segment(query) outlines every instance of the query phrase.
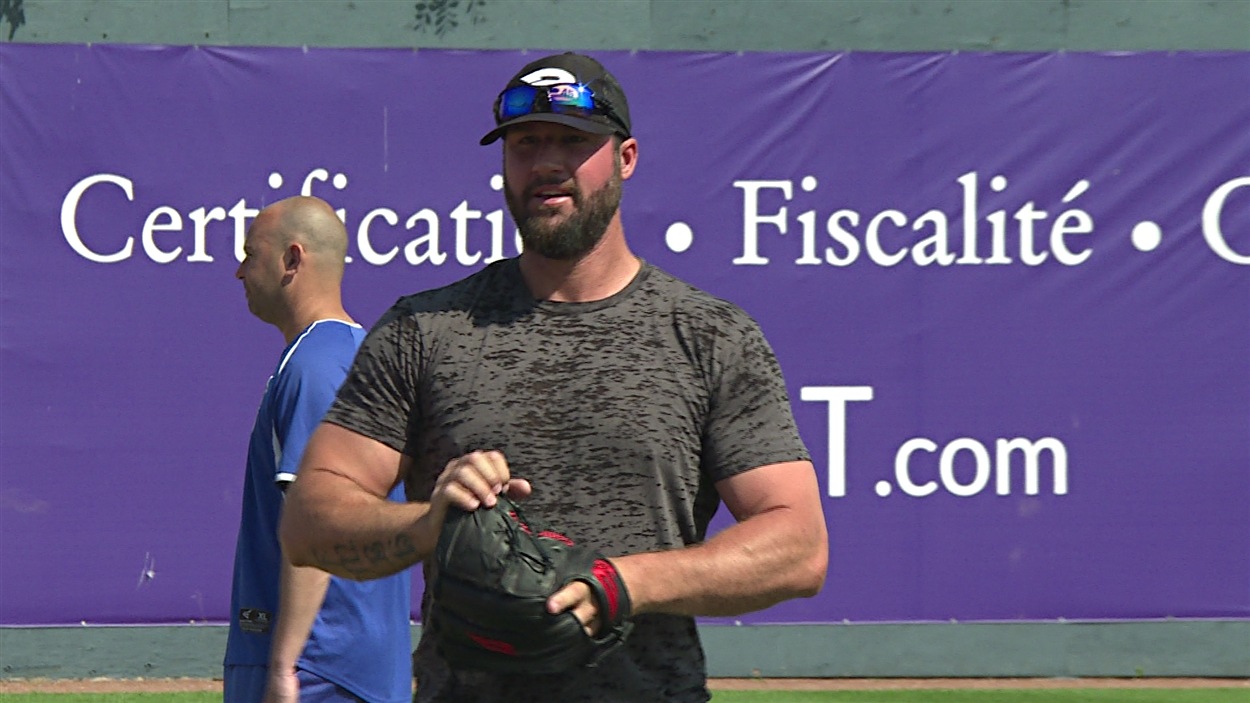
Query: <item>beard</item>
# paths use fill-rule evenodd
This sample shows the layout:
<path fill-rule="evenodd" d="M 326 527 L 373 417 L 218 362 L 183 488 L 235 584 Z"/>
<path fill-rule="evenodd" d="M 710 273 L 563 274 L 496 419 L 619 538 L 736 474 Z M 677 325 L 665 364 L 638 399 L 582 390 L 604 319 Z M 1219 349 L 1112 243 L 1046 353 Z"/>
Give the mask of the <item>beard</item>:
<path fill-rule="evenodd" d="M 618 165 L 609 181 L 598 191 L 587 197 L 574 185 L 570 191 L 574 207 L 573 213 L 563 220 L 553 220 L 554 210 L 541 208 L 533 215 L 526 211 L 534 190 L 553 183 L 537 183 L 518 196 L 505 186 L 507 204 L 519 231 L 524 249 L 554 260 L 576 260 L 590 252 L 600 242 L 619 207 L 622 195 L 622 181 Z"/>

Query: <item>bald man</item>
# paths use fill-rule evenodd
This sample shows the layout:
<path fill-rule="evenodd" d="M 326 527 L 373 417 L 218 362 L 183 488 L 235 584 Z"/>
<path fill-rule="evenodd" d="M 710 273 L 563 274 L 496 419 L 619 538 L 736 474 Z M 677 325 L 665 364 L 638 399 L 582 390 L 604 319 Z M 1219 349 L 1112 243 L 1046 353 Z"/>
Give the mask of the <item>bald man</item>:
<path fill-rule="evenodd" d="M 292 566 L 282 553 L 276 536 L 286 488 L 296 480 L 299 462 L 308 438 L 329 407 L 363 339 L 365 330 L 346 313 L 340 297 L 348 235 L 331 206 L 316 197 L 294 197 L 276 203 L 259 212 L 246 236 L 243 259 L 235 274 L 242 283 L 250 312 L 282 333 L 286 346 L 266 387 L 249 443 L 241 520 L 235 556 L 230 627 L 224 665 L 224 703 L 325 703 L 330 702 L 409 703 L 412 695 L 410 624 L 410 578 L 407 572 L 365 583 L 339 579 L 317 569 Z M 403 499 L 399 486 L 391 498 Z"/>

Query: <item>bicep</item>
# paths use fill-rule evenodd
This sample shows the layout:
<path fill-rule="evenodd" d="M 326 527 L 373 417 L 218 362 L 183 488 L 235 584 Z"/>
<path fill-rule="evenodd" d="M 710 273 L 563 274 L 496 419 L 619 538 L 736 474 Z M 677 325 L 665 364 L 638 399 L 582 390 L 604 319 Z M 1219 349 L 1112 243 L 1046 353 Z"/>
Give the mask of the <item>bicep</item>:
<path fill-rule="evenodd" d="M 715 484 L 722 498 L 738 522 L 712 538 L 709 544 L 720 540 L 720 545 L 740 557 L 740 572 L 747 583 L 755 587 L 755 597 L 745 600 L 753 607 L 762 607 L 786 598 L 811 596 L 818 592 L 824 583 L 828 567 L 828 532 L 814 468 L 810 461 L 790 461 L 765 465 L 726 478 Z"/>
<path fill-rule="evenodd" d="M 298 483 L 318 483 L 338 477 L 351 481 L 367 492 L 384 499 L 402 479 L 407 460 L 404 455 L 387 445 L 367 436 L 330 422 L 321 422 L 307 444 L 300 466 Z"/>
<path fill-rule="evenodd" d="M 735 519 L 740 522 L 765 513 L 780 510 L 789 510 L 805 527 L 815 527 L 818 523 L 823 530 L 824 521 L 818 484 L 814 468 L 810 461 L 791 461 L 766 465 L 738 473 L 717 482 L 716 487 L 721 498 Z"/>

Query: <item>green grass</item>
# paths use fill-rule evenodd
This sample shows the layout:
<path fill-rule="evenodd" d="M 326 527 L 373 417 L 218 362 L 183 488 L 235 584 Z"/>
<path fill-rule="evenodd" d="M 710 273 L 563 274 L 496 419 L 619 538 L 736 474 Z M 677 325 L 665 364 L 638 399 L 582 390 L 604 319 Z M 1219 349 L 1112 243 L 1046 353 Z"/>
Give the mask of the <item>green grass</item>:
<path fill-rule="evenodd" d="M 845 691 L 715 691 L 713 698 L 714 703 L 1246 703 L 1250 698 L 1250 690 L 1242 688 L 1161 689 L 1009 689 L 961 690 L 942 689 L 920 690 Z M 0 701 L 7 703 L 166 703 L 220 703 L 221 694 L 213 692 L 189 693 L 86 693 L 64 694 L 40 693 L 0 693 Z"/>
<path fill-rule="evenodd" d="M 1243 688 L 1177 689 L 1161 689 L 991 689 L 969 690 L 939 689 L 921 690 L 839 691 L 716 691 L 713 697 L 713 703 L 1246 703 L 1250 698 L 1250 690 Z"/>

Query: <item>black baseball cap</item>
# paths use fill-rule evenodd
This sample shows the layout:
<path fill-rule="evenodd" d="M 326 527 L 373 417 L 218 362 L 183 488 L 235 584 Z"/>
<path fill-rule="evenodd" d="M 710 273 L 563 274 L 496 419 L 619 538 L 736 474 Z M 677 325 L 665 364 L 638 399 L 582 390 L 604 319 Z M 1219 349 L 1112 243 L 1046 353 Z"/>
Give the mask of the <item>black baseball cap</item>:
<path fill-rule="evenodd" d="M 541 121 L 558 123 L 595 134 L 619 134 L 627 139 L 632 133 L 626 96 L 618 81 L 596 60 L 588 56 L 568 52 L 541 58 L 527 64 L 515 74 L 493 104 L 496 127 L 480 139 L 480 144 L 487 145 L 499 139 L 510 126 L 526 122 Z"/>

